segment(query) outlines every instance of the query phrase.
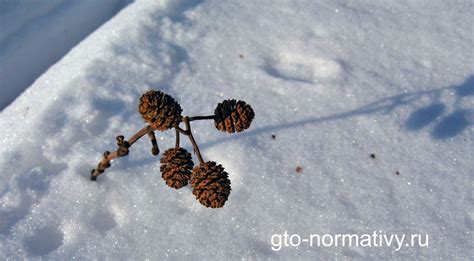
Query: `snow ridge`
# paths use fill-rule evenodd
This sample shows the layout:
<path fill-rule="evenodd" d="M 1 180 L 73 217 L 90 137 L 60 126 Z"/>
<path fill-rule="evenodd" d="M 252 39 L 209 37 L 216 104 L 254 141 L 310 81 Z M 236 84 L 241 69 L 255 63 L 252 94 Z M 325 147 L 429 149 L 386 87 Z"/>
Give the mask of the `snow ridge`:
<path fill-rule="evenodd" d="M 3 15 L 0 15 L 0 24 L 2 24 L 0 34 L 0 79 L 2 94 L 0 101 L 0 110 L 2 110 L 27 88 L 43 73 L 52 65 L 59 60 L 76 45 L 91 33 L 129 4 L 131 0 L 75 1 L 56 0 L 30 3 L 22 1 L 9 1 L 0 3 L 0 9 L 5 10 Z"/>

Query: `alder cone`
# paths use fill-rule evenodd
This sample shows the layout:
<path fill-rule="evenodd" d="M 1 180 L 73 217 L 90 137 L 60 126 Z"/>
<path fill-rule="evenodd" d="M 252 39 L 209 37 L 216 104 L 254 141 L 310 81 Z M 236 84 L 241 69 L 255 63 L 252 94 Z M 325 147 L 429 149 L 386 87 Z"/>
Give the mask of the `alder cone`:
<path fill-rule="evenodd" d="M 144 120 L 151 126 L 155 129 L 160 131 L 164 131 L 168 129 L 172 128 L 178 125 L 181 121 L 181 115 L 182 109 L 180 105 L 169 95 L 160 91 L 154 90 L 150 90 L 143 94 L 140 99 L 138 110 Z"/>
<path fill-rule="evenodd" d="M 192 170 L 194 165 L 191 156 L 189 152 L 182 148 L 172 148 L 165 151 L 160 161 L 160 172 L 162 173 L 162 177 L 166 182 L 169 187 L 177 189 L 181 188 L 187 185 L 190 179 Z"/>
<path fill-rule="evenodd" d="M 218 165 L 214 161 L 209 161 L 196 166 L 193 170 L 191 180 L 191 185 L 193 189 L 192 193 L 200 203 L 206 207 L 217 208 L 223 207 L 229 196 L 231 190 L 230 181 L 228 178 L 228 174 L 220 164 Z"/>
<path fill-rule="evenodd" d="M 218 104 L 215 110 L 214 115 L 215 127 L 219 130 L 230 133 L 239 132 L 243 131 L 249 128 L 253 119 L 255 115 L 253 110 L 251 106 L 247 104 L 243 101 L 237 101 L 234 99 L 228 99 Z"/>

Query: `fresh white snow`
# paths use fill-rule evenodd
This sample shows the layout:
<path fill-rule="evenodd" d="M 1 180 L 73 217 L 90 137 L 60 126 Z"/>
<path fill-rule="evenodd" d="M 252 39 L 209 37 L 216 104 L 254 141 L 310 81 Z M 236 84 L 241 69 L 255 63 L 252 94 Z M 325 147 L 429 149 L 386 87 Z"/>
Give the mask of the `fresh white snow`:
<path fill-rule="evenodd" d="M 472 142 L 474 131 L 474 28 L 472 23 L 473 1 L 414 0 L 410 1 L 367 1 L 317 0 L 287 1 L 149 0 L 130 3 L 122 1 L 49 1 L 36 9 L 37 1 L 0 1 L 0 6 L 15 6 L 0 10 L 2 34 L 0 40 L 1 98 L 21 93 L 0 115 L 0 259 L 23 259 L 200 260 L 274 259 L 279 260 L 383 260 L 387 259 L 468 260 L 473 256 L 474 211 Z M 189 186 L 178 191 L 167 187 L 159 171 L 159 157 L 150 155 L 151 143 L 146 137 L 132 146 L 129 156 L 114 160 L 111 167 L 94 182 L 89 180 L 90 170 L 95 167 L 103 152 L 115 149 L 115 136 L 122 134 L 128 137 L 145 125 L 137 111 L 138 99 L 147 89 L 159 89 L 175 97 L 184 109 L 183 115 L 210 115 L 219 101 L 229 98 L 243 99 L 254 108 L 256 116 L 249 130 L 231 135 L 217 131 L 211 121 L 193 122 L 192 126 L 204 158 L 223 164 L 233 184 L 228 203 L 221 209 L 207 209 L 196 201 Z M 308 238 L 312 234 L 370 234 L 374 231 L 390 234 L 429 234 L 429 246 L 375 247 L 310 246 L 304 243 L 273 251 L 271 237 L 286 232 Z M 63 56 L 22 93 L 26 86 L 11 87 L 12 79 L 30 78 L 32 70 L 48 59 L 46 68 L 59 58 L 50 59 L 41 49 L 51 44 L 55 51 L 58 42 L 84 38 L 92 29 L 74 30 L 69 34 L 56 33 L 84 20 L 97 26 L 123 8 L 66 54 L 71 45 L 59 53 Z M 156 133 L 161 151 L 174 146 L 174 131 Z M 84 8 L 71 9 L 64 15 L 44 15 L 64 5 L 79 5 Z M 26 58 L 25 53 L 42 56 L 40 60 Z M 21 65 L 21 70 L 7 70 L 14 65 Z M 53 41 L 46 41 L 51 33 L 58 37 Z M 42 19 L 42 26 L 36 27 L 36 19 Z M 28 35 L 21 33 L 28 23 Z M 15 41 L 8 35 L 22 35 Z M 22 49 L 6 48 L 7 43 Z M 186 150 L 192 147 L 183 140 Z"/>
<path fill-rule="evenodd" d="M 62 57 L 74 46 L 89 34 L 115 14 L 129 2 L 128 0 L 107 0 L 95 1 L 91 0 L 79 1 L 50 0 L 46 1 L 17 1 L 5 0 L 0 2 L 0 62 L 0 81 L 2 89 L 2 95 L 0 99 L 0 111 L 7 106 L 39 76 Z"/>

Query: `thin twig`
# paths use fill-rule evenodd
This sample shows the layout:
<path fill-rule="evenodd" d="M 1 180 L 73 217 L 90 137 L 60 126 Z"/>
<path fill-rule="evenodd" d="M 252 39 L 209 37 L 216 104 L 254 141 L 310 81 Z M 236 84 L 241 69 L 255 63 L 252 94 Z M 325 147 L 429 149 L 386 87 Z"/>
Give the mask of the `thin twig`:
<path fill-rule="evenodd" d="M 177 150 L 180 146 L 180 133 L 178 129 L 180 127 L 175 127 L 176 137 L 175 147 Z"/>
<path fill-rule="evenodd" d="M 158 155 L 160 151 L 158 146 L 154 131 L 152 130 L 151 129 L 148 133 L 148 135 L 152 143 L 152 149 L 151 151 L 152 155 L 156 156 Z"/>
<path fill-rule="evenodd" d="M 185 135 L 189 135 L 188 132 L 189 131 L 184 130 L 178 126 L 176 126 L 175 129 L 181 133 Z"/>
<path fill-rule="evenodd" d="M 103 158 L 99 163 L 96 169 L 91 170 L 91 180 L 96 180 L 98 176 L 102 174 L 105 170 L 111 166 L 110 162 L 114 159 L 119 157 L 128 156 L 129 148 L 138 140 L 147 133 L 152 143 L 152 149 L 151 151 L 153 155 L 159 155 L 159 149 L 154 132 L 154 129 L 149 125 L 147 125 L 132 136 L 130 137 L 128 141 L 125 141 L 123 136 L 117 136 L 117 142 L 118 147 L 117 151 L 113 152 L 105 151 Z M 194 152 L 196 153 L 200 163 L 204 163 L 203 159 L 198 146 L 192 134 L 190 125 L 190 121 L 201 120 L 207 120 L 214 119 L 214 115 L 209 115 L 207 116 L 196 116 L 190 117 L 186 116 L 182 117 L 182 122 L 184 122 L 186 126 L 186 130 L 184 130 L 178 126 L 175 127 L 176 133 L 176 148 L 179 148 L 180 144 L 180 133 L 181 133 L 187 136 L 192 144 Z"/>
<path fill-rule="evenodd" d="M 199 120 L 207 120 L 214 119 L 215 116 L 213 115 L 210 115 L 206 116 L 196 116 L 188 117 L 189 122 L 190 121 Z M 184 121 L 184 116 L 183 118 L 183 123 Z M 186 115 L 185 117 L 187 117 Z"/>
<path fill-rule="evenodd" d="M 190 141 L 192 144 L 194 152 L 196 153 L 200 163 L 205 163 L 203 159 L 198 146 L 192 134 L 191 128 L 190 124 L 189 119 L 186 115 L 184 118 L 183 116 L 183 122 L 185 123 L 186 129 L 186 134 L 190 140 Z"/>
<path fill-rule="evenodd" d="M 128 142 L 130 145 L 130 147 L 134 143 L 139 139 L 150 131 L 153 131 L 153 128 L 149 125 L 147 125 L 140 130 L 131 137 L 130 138 L 128 141 Z"/>
<path fill-rule="evenodd" d="M 105 169 L 111 167 L 110 161 L 116 158 L 126 156 L 128 155 L 129 149 L 134 143 L 146 134 L 153 130 L 152 126 L 147 125 L 136 133 L 127 141 L 124 140 L 124 136 L 116 136 L 118 148 L 117 151 L 113 152 L 106 151 L 103 155 L 103 159 L 98 163 L 97 168 L 91 171 L 91 180 L 95 181 L 99 175 L 103 173 Z"/>

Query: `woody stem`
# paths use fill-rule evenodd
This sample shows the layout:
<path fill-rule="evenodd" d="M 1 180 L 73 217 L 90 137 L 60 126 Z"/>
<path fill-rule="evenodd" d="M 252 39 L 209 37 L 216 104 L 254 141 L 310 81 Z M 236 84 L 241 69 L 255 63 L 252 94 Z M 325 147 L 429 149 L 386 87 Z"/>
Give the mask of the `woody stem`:
<path fill-rule="evenodd" d="M 135 142 L 148 133 L 153 132 L 153 128 L 151 126 L 147 125 L 132 136 L 130 137 L 128 141 L 124 141 L 124 136 L 121 135 L 116 137 L 117 141 L 118 149 L 112 153 L 108 151 L 104 152 L 102 160 L 98 163 L 97 168 L 91 171 L 91 180 L 94 181 L 96 180 L 98 176 L 104 172 L 106 168 L 108 168 L 111 166 L 110 161 L 116 158 L 126 156 L 128 155 L 129 149 Z M 156 143 L 156 138 L 155 141 Z M 153 139 L 152 142 L 153 144 Z"/>
<path fill-rule="evenodd" d="M 153 128 L 149 125 L 148 125 L 139 130 L 139 131 L 129 138 L 128 142 L 130 146 L 132 145 L 138 140 L 146 134 L 153 130 Z"/>
<path fill-rule="evenodd" d="M 188 136 L 189 139 L 192 144 L 194 152 L 197 154 L 198 159 L 200 162 L 201 163 L 205 163 L 201 154 L 198 146 L 192 134 L 189 118 L 189 117 L 186 116 L 182 119 L 185 124 L 186 128 L 186 130 L 182 130 L 181 128 L 177 127 L 176 129 L 182 133 Z"/>
<path fill-rule="evenodd" d="M 180 133 L 178 129 L 180 127 L 175 127 L 176 136 L 176 140 L 175 147 L 177 150 L 180 146 Z"/>
<path fill-rule="evenodd" d="M 187 117 L 189 121 L 200 120 L 207 120 L 214 119 L 215 115 L 210 115 L 206 116 L 195 116 L 189 117 L 187 116 L 183 117 L 182 121 L 184 122 L 184 118 Z"/>
<path fill-rule="evenodd" d="M 158 155 L 160 151 L 158 146 L 154 131 L 152 130 L 151 130 L 147 133 L 152 143 L 152 149 L 151 151 L 152 155 L 156 156 Z"/>

